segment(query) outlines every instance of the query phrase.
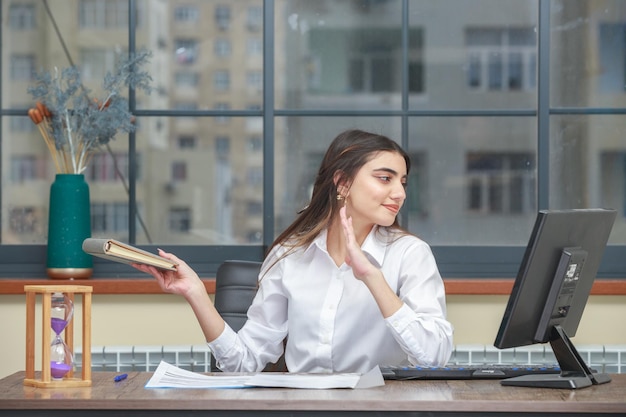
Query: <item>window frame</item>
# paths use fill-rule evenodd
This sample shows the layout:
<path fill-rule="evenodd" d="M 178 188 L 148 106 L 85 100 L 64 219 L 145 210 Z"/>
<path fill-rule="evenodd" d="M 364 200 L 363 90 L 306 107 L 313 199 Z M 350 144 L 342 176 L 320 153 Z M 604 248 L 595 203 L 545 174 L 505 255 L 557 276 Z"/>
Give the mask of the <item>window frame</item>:
<path fill-rule="evenodd" d="M 263 59 L 263 107 L 258 110 L 233 111 L 228 108 L 219 111 L 226 122 L 232 117 L 260 117 L 263 121 L 263 240 L 260 245 L 223 246 L 193 245 L 178 246 L 158 244 L 140 245 L 144 249 L 154 251 L 159 247 L 176 253 L 193 267 L 201 277 L 212 277 L 223 261 L 228 259 L 261 260 L 274 237 L 274 129 L 275 118 L 295 115 L 305 117 L 326 116 L 333 111 L 288 110 L 274 108 L 274 8 L 275 0 L 263 0 L 263 25 L 262 29 Z M 537 78 L 538 104 L 535 110 L 435 110 L 434 115 L 455 117 L 516 116 L 537 118 L 537 182 L 538 186 L 537 209 L 548 209 L 549 193 L 549 136 L 550 116 L 568 114 L 623 114 L 626 109 L 581 109 L 551 108 L 549 101 L 550 0 L 539 0 L 539 14 L 537 62 L 538 67 Z M 432 245 L 443 278 L 509 278 L 515 277 L 525 246 L 442 246 Z M 46 245 L 0 245 L 0 278 L 42 278 L 45 274 Z M 625 245 L 610 245 L 606 250 L 599 276 L 606 278 L 626 278 L 626 261 L 623 256 Z M 409 22 L 409 0 L 401 0 L 403 12 L 401 53 L 403 77 L 402 99 L 408 104 Z M 145 277 L 145 275 L 126 266 L 94 259 L 94 278 L 104 277 L 111 278 Z M 405 104 L 400 111 L 375 112 L 376 116 L 400 117 L 401 123 L 400 143 L 406 148 L 409 142 L 408 131 L 408 118 L 433 116 L 433 112 L 412 110 Z M 132 164 L 129 174 L 129 242 L 134 243 L 137 235 L 136 220 L 137 207 L 133 202 L 136 192 L 137 170 Z M 140 24 L 136 11 L 140 1 L 128 0 L 129 52 L 136 51 L 135 28 Z M 202 111 L 163 111 L 136 109 L 136 102 L 130 99 L 131 108 L 138 117 L 161 117 L 165 115 L 189 117 Z M 0 133 L 2 125 L 2 116 L 26 116 L 27 109 L 0 109 Z M 129 133 L 129 159 L 137 158 L 134 148 L 135 134 Z M 356 117 L 372 117 L 373 112 L 356 110 L 347 112 Z M 2 82 L 0 78 L 0 103 L 2 96 Z M 403 210 L 400 221 L 407 221 Z M 337 110 L 337 114 L 345 114 L 346 110 Z M 229 29 L 230 21 L 221 30 Z"/>

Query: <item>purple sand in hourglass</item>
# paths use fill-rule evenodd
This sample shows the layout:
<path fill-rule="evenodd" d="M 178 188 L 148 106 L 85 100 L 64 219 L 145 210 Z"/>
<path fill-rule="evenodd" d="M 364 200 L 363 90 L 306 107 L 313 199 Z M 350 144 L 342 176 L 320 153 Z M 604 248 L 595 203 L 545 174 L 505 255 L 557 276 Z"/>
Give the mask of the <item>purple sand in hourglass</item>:
<path fill-rule="evenodd" d="M 54 332 L 58 335 L 62 332 L 67 325 L 68 323 L 67 321 L 62 319 L 56 318 L 52 317 L 54 318 L 51 318 L 51 326 Z"/>
<path fill-rule="evenodd" d="M 55 361 L 51 362 L 51 376 L 56 379 L 60 379 L 64 377 L 71 369 L 71 365 L 67 365 L 69 364 L 54 362 Z"/>

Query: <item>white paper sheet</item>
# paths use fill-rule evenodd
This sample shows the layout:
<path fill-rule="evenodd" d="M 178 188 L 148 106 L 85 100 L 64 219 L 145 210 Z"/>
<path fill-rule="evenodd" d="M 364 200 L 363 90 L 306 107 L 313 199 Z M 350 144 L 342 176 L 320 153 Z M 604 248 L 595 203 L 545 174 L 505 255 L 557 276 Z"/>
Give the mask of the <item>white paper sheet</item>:
<path fill-rule="evenodd" d="M 315 389 L 348 388 L 356 389 L 367 388 L 384 385 L 384 381 L 379 367 L 375 367 L 366 374 L 349 373 L 323 374 L 287 373 L 277 373 L 265 372 L 256 374 L 245 384 L 260 387 L 281 387 L 292 388 Z"/>
<path fill-rule="evenodd" d="M 350 373 L 330 374 L 282 373 L 267 372 L 255 374 L 243 374 L 239 375 L 229 374 L 222 375 L 218 374 L 208 375 L 192 372 L 182 369 L 162 361 L 159 365 L 145 387 L 150 388 L 235 388 L 258 387 L 276 387 L 314 389 L 348 388 L 355 389 L 367 388 L 384 385 L 384 381 L 380 370 L 377 366 L 365 374 Z"/>
<path fill-rule="evenodd" d="M 246 383 L 253 375 L 237 375 L 229 374 L 210 376 L 181 369 L 162 360 L 150 379 L 145 386 L 147 388 L 243 388 L 247 387 Z"/>

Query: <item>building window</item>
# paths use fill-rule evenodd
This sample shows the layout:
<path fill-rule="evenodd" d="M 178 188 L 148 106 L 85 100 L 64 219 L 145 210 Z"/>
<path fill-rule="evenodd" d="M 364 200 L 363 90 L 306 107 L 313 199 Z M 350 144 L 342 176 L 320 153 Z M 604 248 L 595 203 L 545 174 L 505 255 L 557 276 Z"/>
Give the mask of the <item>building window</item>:
<path fill-rule="evenodd" d="M 532 28 L 508 28 L 504 29 L 484 28 L 472 28 L 466 30 L 467 64 L 467 84 L 471 89 L 482 90 L 517 91 L 532 91 L 536 86 L 536 67 L 537 63 L 536 40 L 536 34 Z"/>
<path fill-rule="evenodd" d="M 120 234 L 128 231 L 129 214 L 128 213 L 128 203 L 124 202 L 118 202 L 114 203 L 91 203 L 91 215 L 92 231 L 95 233 L 116 233 Z"/>
<path fill-rule="evenodd" d="M 180 136 L 177 141 L 177 147 L 180 149 L 195 149 L 197 145 L 197 138 L 194 136 Z"/>
<path fill-rule="evenodd" d="M 175 57 L 176 61 L 180 64 L 192 64 L 196 62 L 198 58 L 199 49 L 197 41 L 192 39 L 176 39 L 175 42 Z"/>
<path fill-rule="evenodd" d="M 246 214 L 249 216 L 261 216 L 263 212 L 263 206 L 261 201 L 248 201 L 246 204 Z"/>
<path fill-rule="evenodd" d="M 179 6 L 175 7 L 174 12 L 174 21 L 182 23 L 196 23 L 199 19 L 199 12 L 196 6 L 191 6 L 185 5 L 187 6 Z"/>
<path fill-rule="evenodd" d="M 9 25 L 10 29 L 15 31 L 22 30 L 29 30 L 34 29 L 36 25 L 35 20 L 35 9 L 34 4 L 11 4 L 9 10 Z"/>
<path fill-rule="evenodd" d="M 262 241 L 262 232 L 257 230 L 252 230 L 254 231 L 249 231 L 247 234 L 247 239 L 248 243 L 261 243 Z"/>
<path fill-rule="evenodd" d="M 403 87 L 402 78 L 403 69 L 399 43 L 402 38 L 401 30 L 382 28 L 337 29 L 319 28 L 310 29 L 309 41 L 310 50 L 304 58 L 304 79 L 309 90 L 315 92 L 322 91 L 342 94 L 349 93 L 366 94 L 399 93 Z M 422 29 L 409 29 L 409 42 L 410 48 L 408 52 L 409 93 L 423 93 L 423 67 L 422 58 L 423 40 Z M 336 59 L 328 51 L 330 41 L 336 53 L 342 49 L 342 65 L 338 67 Z M 332 83 L 324 82 L 329 78 L 334 79 Z M 343 72 L 339 74 L 332 74 L 337 71 Z"/>
<path fill-rule="evenodd" d="M 626 24 L 622 23 L 602 23 L 599 27 L 599 67 L 602 70 L 598 72 L 599 82 L 599 90 L 604 93 L 626 92 Z"/>
<path fill-rule="evenodd" d="M 215 106 L 215 110 L 222 111 L 226 111 L 230 110 L 230 105 L 227 103 L 217 103 Z M 231 120 L 229 116 L 216 116 L 215 119 L 216 122 L 221 124 L 226 123 Z"/>
<path fill-rule="evenodd" d="M 81 0 L 79 4 L 79 23 L 81 28 L 89 29 L 124 28 L 128 26 L 128 0 Z"/>
<path fill-rule="evenodd" d="M 262 117 L 258 116 L 247 116 L 245 122 L 247 132 L 258 132 L 262 131 L 263 121 Z M 251 104 L 246 106 L 246 110 L 253 111 L 261 113 L 262 107 L 260 104 Z"/>
<path fill-rule="evenodd" d="M 626 151 L 605 151 L 600 153 L 600 160 L 601 174 L 600 181 L 601 201 L 603 207 L 611 207 L 620 211 L 622 216 L 626 216 Z"/>
<path fill-rule="evenodd" d="M 246 75 L 246 82 L 249 92 L 258 93 L 262 92 L 263 82 L 263 75 L 262 71 L 248 71 Z"/>
<path fill-rule="evenodd" d="M 182 161 L 176 161 L 171 164 L 171 178 L 173 182 L 181 182 L 187 180 L 187 166 L 186 162 Z"/>
<path fill-rule="evenodd" d="M 11 54 L 10 68 L 11 78 L 13 80 L 22 80 L 29 81 L 34 78 L 35 68 L 35 56 L 30 54 Z"/>
<path fill-rule="evenodd" d="M 248 138 L 248 146 L 247 148 L 250 153 L 259 153 L 263 151 L 263 140 L 261 136 L 253 136 Z"/>
<path fill-rule="evenodd" d="M 174 76 L 175 80 L 175 84 L 180 87 L 198 87 L 200 75 L 198 73 L 189 71 L 177 71 Z"/>
<path fill-rule="evenodd" d="M 393 76 L 392 72 L 393 64 L 393 60 L 389 52 L 382 52 L 374 54 L 360 54 L 349 59 L 349 70 L 350 90 L 353 92 L 389 92 L 393 91 Z"/>
<path fill-rule="evenodd" d="M 231 14 L 229 6 L 225 6 L 217 6 L 215 10 L 215 18 L 216 24 L 220 30 L 224 30 L 228 29 L 230 25 L 231 18 Z"/>
<path fill-rule="evenodd" d="M 196 110 L 198 106 L 196 102 L 190 102 L 192 101 L 188 102 L 177 102 L 173 104 L 173 108 L 177 111 L 188 112 L 192 112 Z M 193 116 L 187 115 L 180 117 L 179 120 L 181 120 L 184 118 L 187 120 L 193 120 Z"/>
<path fill-rule="evenodd" d="M 428 185 L 426 161 L 425 153 L 421 152 L 422 153 L 414 153 L 410 155 L 411 161 L 411 167 L 407 181 L 406 190 L 406 200 L 405 204 L 410 214 L 415 214 L 422 218 L 428 215 Z"/>
<path fill-rule="evenodd" d="M 250 57 L 258 56 L 262 56 L 263 52 L 263 46 L 262 39 L 258 38 L 248 38 L 246 42 L 246 47 L 247 55 Z"/>
<path fill-rule="evenodd" d="M 198 106 L 196 102 L 188 101 L 190 102 L 178 102 L 173 105 L 174 109 L 178 111 L 193 111 L 197 110 Z"/>
<path fill-rule="evenodd" d="M 494 153 L 476 152 L 466 155 L 467 181 L 467 207 L 469 211 L 490 214 L 500 213 L 513 214 L 530 213 L 536 210 L 535 186 L 535 161 L 532 154 L 522 153 Z"/>
<path fill-rule="evenodd" d="M 181 207 L 172 207 L 169 212 L 169 227 L 171 231 L 176 232 L 189 232 L 191 225 L 191 211 L 189 208 Z"/>
<path fill-rule="evenodd" d="M 83 79 L 87 81 L 99 81 L 103 79 L 106 74 L 113 71 L 118 57 L 115 51 L 110 49 L 81 49 L 80 54 L 80 72 Z"/>
<path fill-rule="evenodd" d="M 231 45 L 230 40 L 226 39 L 216 39 L 214 43 L 214 52 L 215 56 L 222 57 L 227 57 L 231 55 Z"/>
<path fill-rule="evenodd" d="M 250 187 L 254 188 L 262 186 L 263 180 L 263 171 L 262 167 L 249 167 L 246 172 L 246 184 Z"/>
<path fill-rule="evenodd" d="M 31 121 L 29 117 L 24 116 L 24 117 L 19 116 L 15 116 L 10 118 L 10 126 L 11 132 L 16 133 L 31 133 L 36 131 L 37 129 L 33 122 Z"/>
<path fill-rule="evenodd" d="M 93 155 L 91 162 L 87 165 L 86 176 L 91 182 L 113 182 L 121 180 L 117 171 L 118 169 L 125 179 L 128 175 L 129 158 L 127 153 L 115 153 L 112 155 L 107 152 L 101 152 Z"/>
<path fill-rule="evenodd" d="M 230 90 L 230 73 L 226 70 L 219 70 L 214 72 L 213 78 L 214 90 L 222 92 Z"/>
<path fill-rule="evenodd" d="M 252 31 L 256 31 L 260 30 L 262 26 L 262 22 L 263 14 L 262 7 L 258 6 L 252 6 L 247 8 L 247 28 Z"/>
<path fill-rule="evenodd" d="M 38 221 L 35 207 L 14 207 L 10 209 L 9 216 L 10 229 L 12 233 L 21 234 L 33 233 L 37 230 Z"/>
<path fill-rule="evenodd" d="M 10 158 L 11 174 L 11 181 L 14 183 L 21 183 L 26 181 L 44 178 L 45 174 L 44 164 L 43 160 L 33 155 L 15 155 Z"/>
<path fill-rule="evenodd" d="M 218 159 L 228 159 L 230 155 L 230 138 L 227 136 L 218 136 L 215 140 L 215 151 Z"/>

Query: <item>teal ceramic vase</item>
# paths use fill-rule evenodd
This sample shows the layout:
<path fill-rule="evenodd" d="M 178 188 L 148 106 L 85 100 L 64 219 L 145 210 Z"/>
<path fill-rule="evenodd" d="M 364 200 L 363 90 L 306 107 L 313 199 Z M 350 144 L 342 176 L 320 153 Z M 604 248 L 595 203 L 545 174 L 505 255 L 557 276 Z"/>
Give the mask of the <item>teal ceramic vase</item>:
<path fill-rule="evenodd" d="M 57 174 L 53 183 L 50 188 L 48 233 L 47 248 L 47 259 L 46 264 L 48 277 L 55 279 L 83 279 L 91 277 L 93 270 L 93 263 L 92 256 L 85 253 L 82 249 L 82 242 L 91 235 L 90 201 L 89 188 L 82 174 Z"/>

